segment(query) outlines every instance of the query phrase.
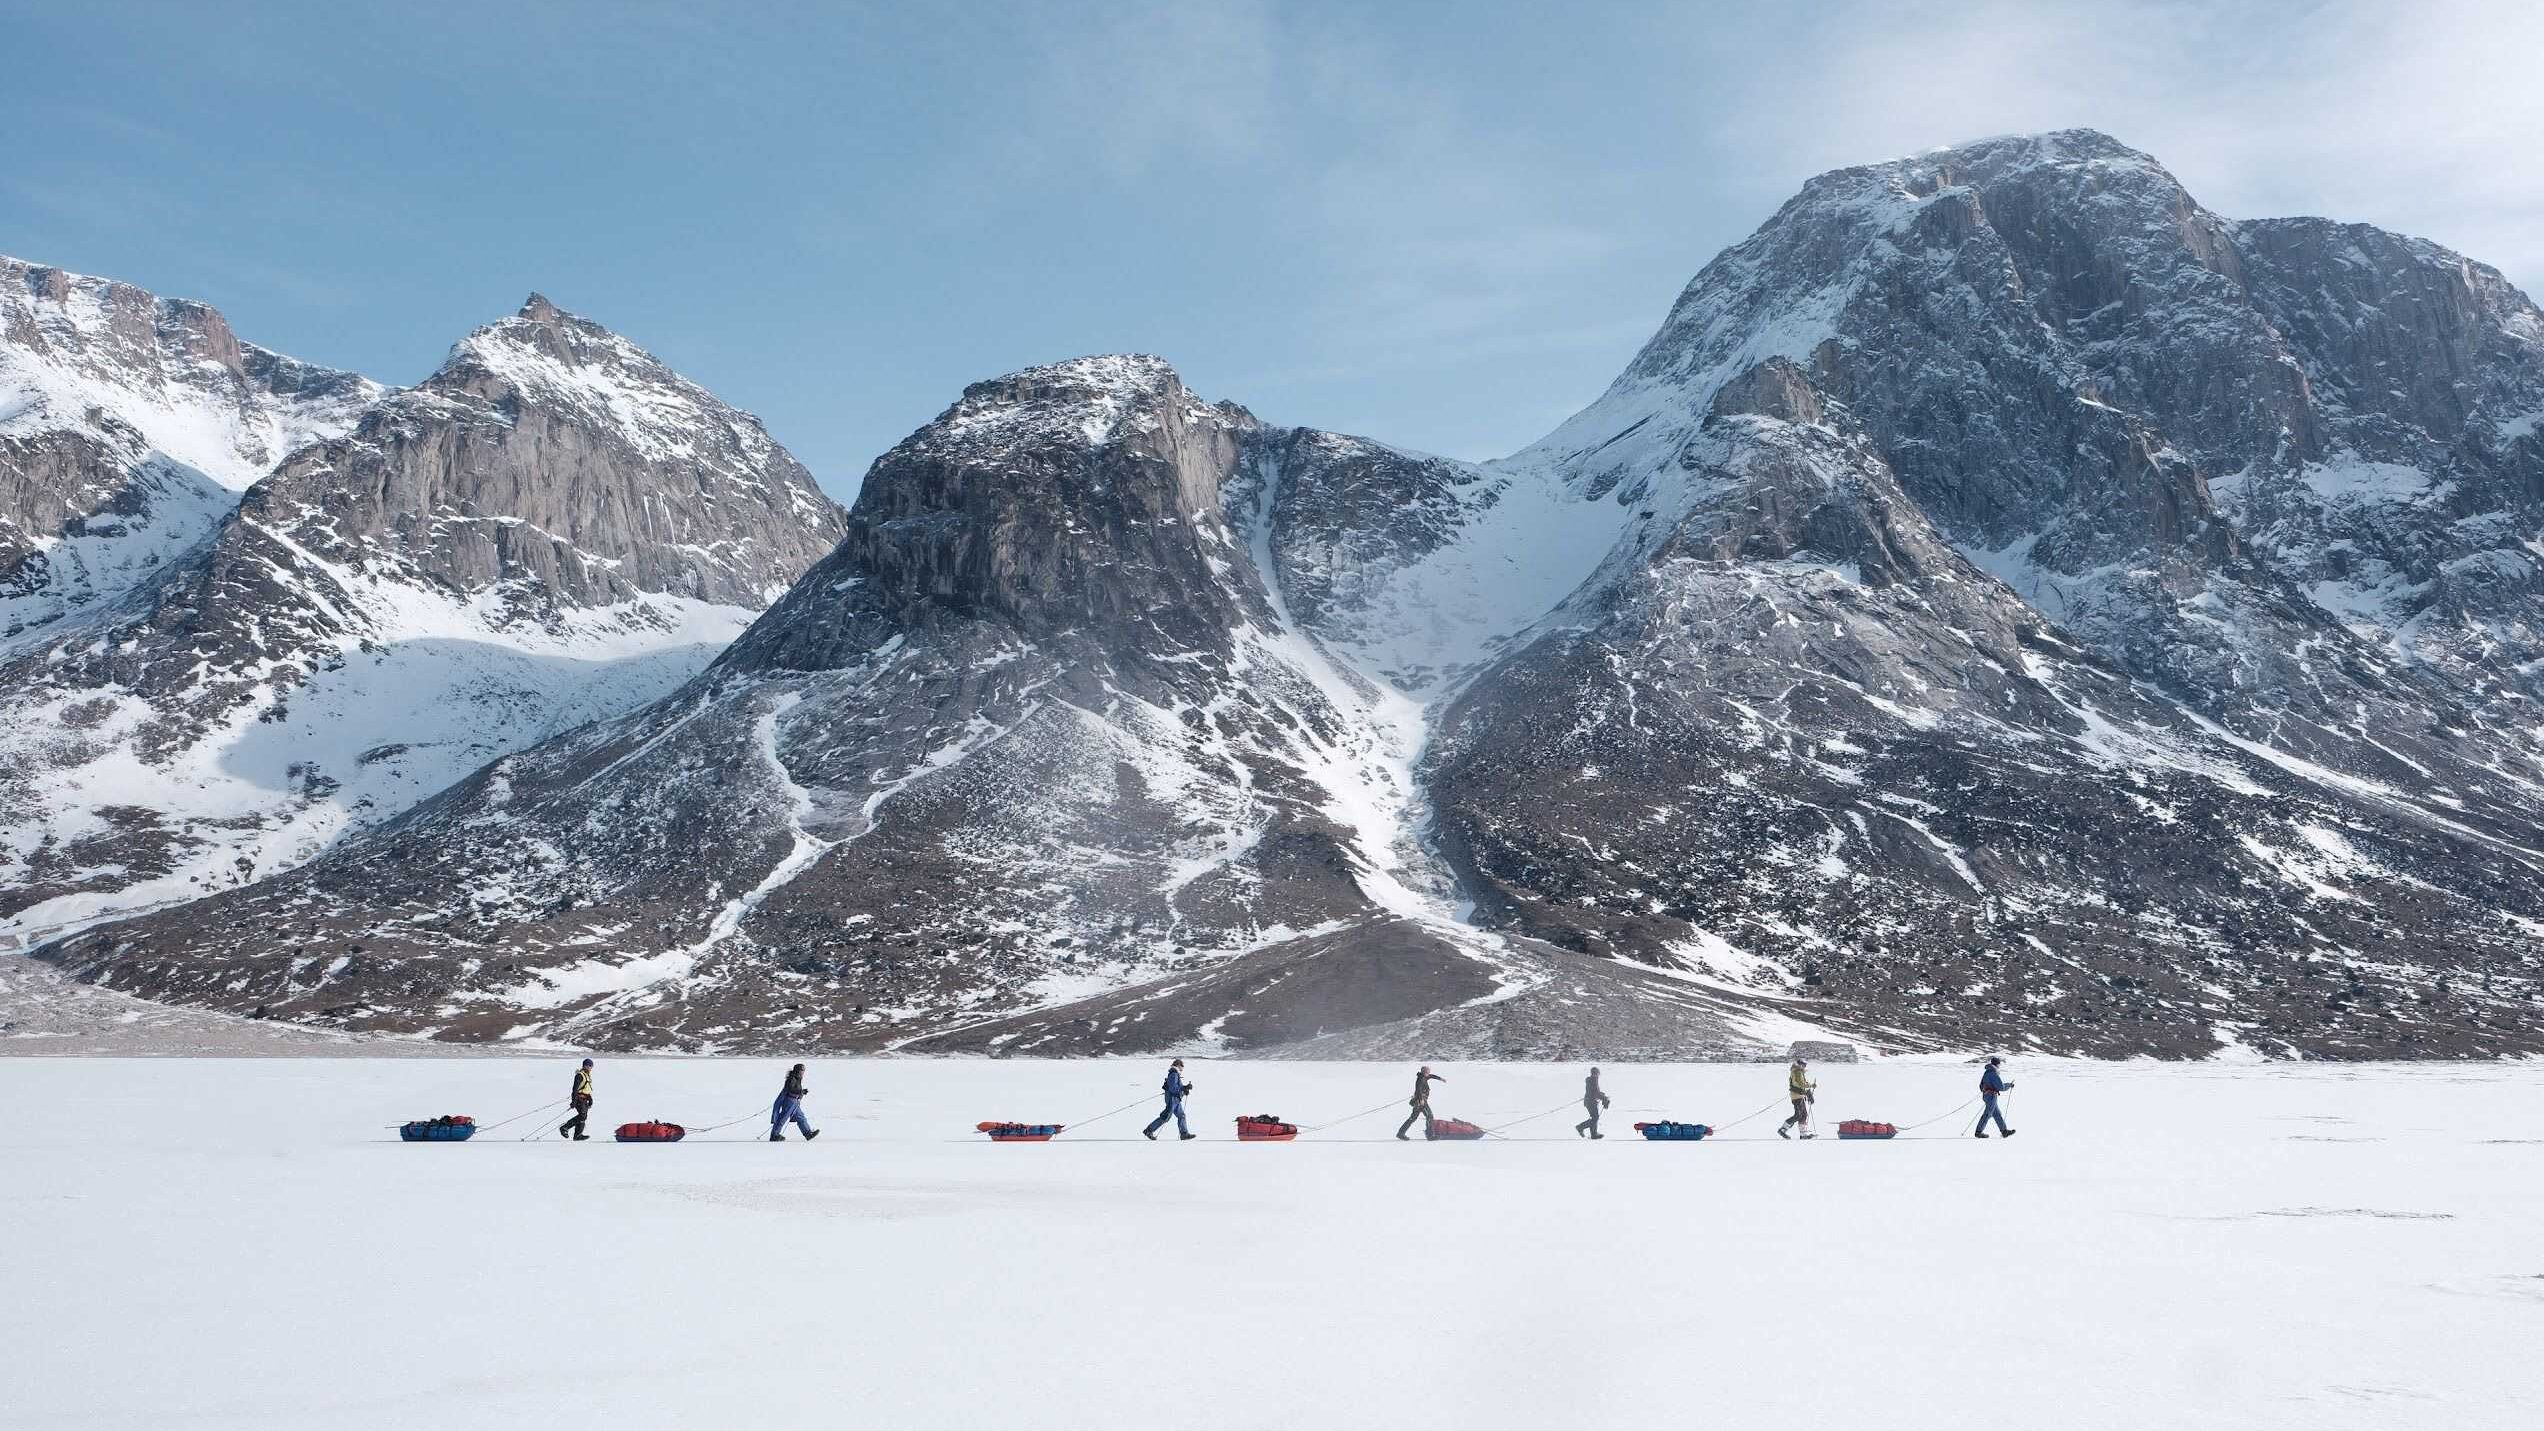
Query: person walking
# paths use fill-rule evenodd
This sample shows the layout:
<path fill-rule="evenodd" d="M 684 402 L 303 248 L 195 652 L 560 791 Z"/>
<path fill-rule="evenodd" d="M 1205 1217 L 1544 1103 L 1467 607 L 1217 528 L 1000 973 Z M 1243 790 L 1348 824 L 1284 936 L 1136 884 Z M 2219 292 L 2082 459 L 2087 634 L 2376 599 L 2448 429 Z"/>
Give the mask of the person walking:
<path fill-rule="evenodd" d="M 1161 1085 L 1164 1102 L 1160 1112 L 1143 1131 L 1143 1136 L 1154 1142 L 1158 1130 L 1171 1118 L 1176 1124 L 1180 1140 L 1192 1140 L 1197 1136 L 1190 1131 L 1185 1119 L 1184 1100 L 1194 1087 L 1183 1078 L 1184 1061 L 1179 1058 L 1173 1060 Z"/>
<path fill-rule="evenodd" d="M 1445 1080 L 1444 1076 L 1436 1075 L 1427 1064 L 1420 1067 L 1415 1078 L 1408 1116 L 1397 1130 L 1396 1137 L 1400 1140 L 1408 1140 L 1407 1132 L 1418 1118 L 1423 1124 L 1428 1138 L 1435 1120 L 1430 1105 L 1430 1087 L 1432 1083 Z"/>
<path fill-rule="evenodd" d="M 1779 1137 L 1792 1138 L 1794 1128 L 1799 1127 L 1801 1139 L 1810 1139 L 1816 1136 L 1810 1125 L 1810 1111 L 1815 1100 L 1816 1082 L 1809 1075 L 1807 1058 L 1796 1057 L 1789 1066 L 1788 1091 L 1793 1110 L 1791 1116 L 1777 1127 Z"/>
<path fill-rule="evenodd" d="M 805 1087 L 806 1065 L 797 1062 L 789 1071 L 783 1086 L 772 1107 L 769 1141 L 784 1142 L 783 1128 L 789 1121 L 793 1122 L 807 1142 L 817 1138 L 819 1130 L 810 1125 L 801 1105 L 809 1090 Z"/>
<path fill-rule="evenodd" d="M 1988 1124 L 1992 1118 L 2003 1136 L 2010 1138 L 2016 1132 L 2007 1125 L 1999 1103 L 1999 1095 L 2012 1089 L 2014 1085 L 2001 1076 L 2001 1058 L 1991 1055 L 1986 1061 L 1979 1085 L 1983 1106 L 1973 1136 L 1986 1139 Z"/>
<path fill-rule="evenodd" d="M 1604 1135 L 1599 1130 L 1600 1112 L 1611 1101 L 1601 1088 L 1599 1069 L 1594 1066 L 1588 1071 L 1583 1090 L 1583 1104 L 1588 1117 L 1575 1127 L 1577 1137 L 1584 1134 L 1592 1139 L 1601 1139 Z"/>
<path fill-rule="evenodd" d="M 586 1128 L 589 1113 L 594 1105 L 594 1061 L 587 1056 L 574 1074 L 569 1100 L 571 1115 L 559 1128 L 560 1136 L 576 1141 L 587 1140 Z"/>

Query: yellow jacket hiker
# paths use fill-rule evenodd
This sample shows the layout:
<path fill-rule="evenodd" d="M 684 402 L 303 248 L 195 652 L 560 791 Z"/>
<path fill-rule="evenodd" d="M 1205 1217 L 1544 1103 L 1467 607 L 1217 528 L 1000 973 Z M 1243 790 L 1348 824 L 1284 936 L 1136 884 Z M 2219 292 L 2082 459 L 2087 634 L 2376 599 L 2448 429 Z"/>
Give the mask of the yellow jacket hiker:
<path fill-rule="evenodd" d="M 1792 1115 L 1777 1128 L 1778 1136 L 1790 1138 L 1795 1127 L 1801 1128 L 1801 1137 L 1808 1139 L 1816 1136 L 1810 1126 L 1810 1109 L 1815 1097 L 1816 1083 L 1809 1075 L 1807 1059 L 1797 1057 L 1791 1064 L 1788 1079 L 1788 1092 L 1793 1110 Z"/>
<path fill-rule="evenodd" d="M 593 1061 L 586 1057 L 574 1075 L 569 1101 L 572 1112 L 568 1120 L 559 1127 L 560 1136 L 578 1141 L 587 1140 L 585 1128 L 594 1100 L 594 1084 Z"/>

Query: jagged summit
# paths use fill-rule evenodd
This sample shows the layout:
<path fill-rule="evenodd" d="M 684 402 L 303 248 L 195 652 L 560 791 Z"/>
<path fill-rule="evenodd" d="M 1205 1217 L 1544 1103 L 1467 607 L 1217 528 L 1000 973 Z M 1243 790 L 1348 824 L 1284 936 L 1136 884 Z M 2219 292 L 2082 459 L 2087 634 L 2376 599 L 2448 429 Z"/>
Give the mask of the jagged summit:
<path fill-rule="evenodd" d="M 234 340 L 216 313 L 103 281 L 46 275 L 0 288 L 0 392 L 35 390 L 0 436 L 0 618 L 28 613 L 0 655 L 0 921 L 38 929 L 193 895 L 302 862 L 343 831 L 390 817 L 507 750 L 649 701 L 692 675 L 837 539 L 842 514 L 758 424 L 610 331 L 539 301 L 465 338 L 426 382 L 394 392 L 346 375 L 332 381 Z M 209 441 L 235 464 L 206 476 Z M 13 553 L 12 524 L 36 535 Z M 47 427 L 65 412 L 87 425 Z"/>
<path fill-rule="evenodd" d="M 645 707 L 520 749 L 300 871 L 60 943 L 49 957 L 121 988 L 350 1026 L 682 1048 L 1297 1049 L 1330 1054 L 1694 1056 L 1832 1035 L 1887 1047 L 2194 1055 L 2241 1048 L 2338 1056 L 2531 1052 L 2544 900 L 2544 745 L 2532 715 L 2544 668 L 2544 362 L 2534 306 L 2490 271 L 2380 230 L 2212 215 L 2152 158 L 2091 130 L 1987 140 L 1823 175 L 1699 273 L 1602 399 L 1514 458 L 1474 465 L 1272 423 L 1194 395 L 1155 357 L 1089 356 L 981 382 L 877 462 L 833 549 L 705 673 Z M 431 441 L 518 445 L 552 475 L 556 422 L 618 454 L 623 363 L 611 340 L 530 314 L 495 325 L 416 411 L 442 414 Z M 601 570 L 592 526 L 551 554 L 557 572 Z M 549 538 L 505 524 L 514 565 Z"/>

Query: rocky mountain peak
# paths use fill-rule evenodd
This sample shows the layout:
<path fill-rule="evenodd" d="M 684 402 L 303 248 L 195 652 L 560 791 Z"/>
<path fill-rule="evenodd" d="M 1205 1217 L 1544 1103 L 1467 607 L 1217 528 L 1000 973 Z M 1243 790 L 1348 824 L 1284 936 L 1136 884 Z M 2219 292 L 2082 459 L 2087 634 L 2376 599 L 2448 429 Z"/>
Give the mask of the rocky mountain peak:
<path fill-rule="evenodd" d="M 1029 368 L 967 387 L 958 402 L 882 456 L 868 472 L 838 548 L 737 646 L 731 662 L 820 668 L 839 660 L 838 623 L 883 615 L 894 628 L 990 617 L 1031 635 L 1164 625 L 1220 638 L 1249 597 L 1221 577 L 1243 554 L 1221 507 L 1221 489 L 1241 461 L 1241 439 L 1259 426 L 1242 408 L 1208 403 L 1191 393 L 1168 364 L 1150 355 L 1106 355 Z"/>

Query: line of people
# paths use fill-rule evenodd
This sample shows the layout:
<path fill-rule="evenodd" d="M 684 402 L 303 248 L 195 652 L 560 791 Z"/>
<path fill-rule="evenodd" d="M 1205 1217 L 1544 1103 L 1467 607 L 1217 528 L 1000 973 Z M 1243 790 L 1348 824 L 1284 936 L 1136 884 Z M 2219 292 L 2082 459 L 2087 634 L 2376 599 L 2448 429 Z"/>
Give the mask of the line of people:
<path fill-rule="evenodd" d="M 785 1142 L 784 1129 L 791 1121 L 807 1143 L 820 1135 L 804 1112 L 806 1065 L 798 1062 L 790 1068 L 771 1108 L 769 1142 Z M 1186 1101 L 1197 1087 L 1186 1078 L 1184 1059 L 1173 1059 L 1161 1084 L 1162 1107 L 1142 1133 L 1151 1142 L 1169 1121 L 1175 1124 L 1180 1142 L 1196 1139 L 1187 1122 Z M 1811 1119 L 1817 1087 L 1807 1058 L 1796 1056 L 1788 1069 L 1787 1095 L 1793 1111 L 1776 1129 L 1779 1138 L 1816 1138 Z M 1986 1139 L 1991 1121 L 2003 1138 L 2015 1135 L 2006 1121 L 1998 1099 L 2015 1085 L 2003 1078 L 1999 1056 L 1986 1058 L 1978 1088 L 1983 1107 L 1973 1136 Z M 586 1057 L 574 1074 L 569 1095 L 570 1116 L 559 1128 L 560 1136 L 576 1141 L 587 1140 L 586 1126 L 594 1101 L 595 1061 Z M 1431 1105 L 1432 1085 L 1448 1081 L 1425 1063 L 1415 1073 L 1408 1114 L 1395 1133 L 1396 1139 L 1409 1141 L 1410 1130 L 1419 1121 L 1428 1137 L 1437 1120 Z M 1581 1098 L 1586 1117 L 1573 1127 L 1577 1136 L 1601 1140 L 1601 1115 L 1613 1102 L 1602 1086 L 1600 1069 L 1592 1066 L 1585 1077 Z"/>
<path fill-rule="evenodd" d="M 785 1142 L 784 1129 L 791 1121 L 806 1142 L 817 1139 L 820 1130 L 811 1124 L 802 1106 L 810 1091 L 805 1082 L 807 1065 L 798 1062 L 789 1069 L 771 1108 L 768 1142 Z M 573 1074 L 568 1097 L 569 1117 L 557 1128 L 560 1136 L 571 1141 L 588 1141 L 587 1123 L 595 1101 L 595 1061 L 586 1056 Z"/>

